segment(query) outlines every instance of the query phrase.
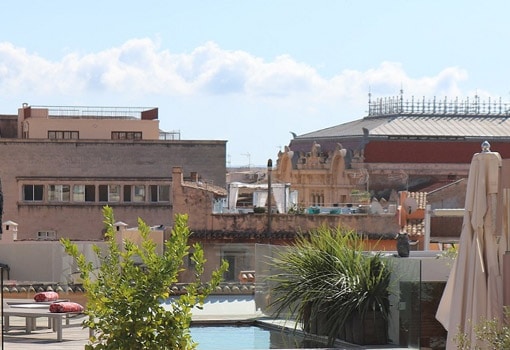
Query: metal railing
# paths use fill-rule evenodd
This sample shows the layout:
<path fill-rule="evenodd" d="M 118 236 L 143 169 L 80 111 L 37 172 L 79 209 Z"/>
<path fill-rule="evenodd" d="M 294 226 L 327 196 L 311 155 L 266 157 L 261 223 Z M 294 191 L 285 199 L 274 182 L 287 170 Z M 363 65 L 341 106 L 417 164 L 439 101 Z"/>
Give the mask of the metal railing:
<path fill-rule="evenodd" d="M 402 96 L 379 98 L 374 101 L 369 100 L 369 107 L 368 116 L 371 117 L 393 115 L 411 115 L 415 116 L 424 115 L 428 116 L 433 115 L 442 116 L 446 115 L 453 116 L 492 116 L 497 117 L 502 116 L 506 117 L 510 115 L 510 103 L 502 102 L 501 98 L 494 100 L 490 98 L 481 101 L 480 97 L 475 95 L 473 99 L 467 98 L 460 100 L 457 98 L 450 100 L 446 97 L 442 99 L 437 98 L 427 99 L 424 97 L 420 99 L 413 97 L 409 100 L 404 100 Z"/>
<path fill-rule="evenodd" d="M 32 106 L 32 108 L 43 108 L 48 110 L 48 116 L 54 118 L 103 118 L 126 119 L 141 119 L 141 113 L 148 110 L 154 109 L 156 107 L 119 107 L 97 106 Z"/>

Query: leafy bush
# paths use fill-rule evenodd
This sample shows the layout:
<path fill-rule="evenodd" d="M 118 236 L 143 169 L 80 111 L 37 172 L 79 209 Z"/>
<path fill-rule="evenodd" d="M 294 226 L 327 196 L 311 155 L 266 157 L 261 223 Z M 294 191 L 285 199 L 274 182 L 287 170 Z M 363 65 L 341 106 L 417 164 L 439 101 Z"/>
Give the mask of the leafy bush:
<path fill-rule="evenodd" d="M 88 318 L 83 324 L 94 332 L 85 348 L 102 350 L 111 349 L 172 349 L 186 350 L 195 348 L 189 332 L 192 308 L 201 305 L 208 294 L 219 284 L 222 275 L 229 265 L 224 261 L 221 267 L 213 273 L 209 284 L 203 284 L 200 279 L 203 273 L 205 260 L 202 247 L 196 243 L 191 259 L 194 263 L 195 273 L 195 281 L 187 286 L 187 293 L 175 298 L 168 311 L 160 304 L 170 296 L 170 286 L 177 281 L 179 272 L 183 270 L 183 259 L 190 254 L 187 242 L 190 234 L 186 215 L 176 215 L 171 237 L 165 244 L 164 255 L 159 255 L 155 252 L 156 244 L 149 238 L 150 228 L 139 218 L 138 227 L 143 242 L 139 245 L 129 241 L 123 242 L 123 249 L 116 243 L 113 210 L 106 206 L 103 210 L 105 220 L 107 249 L 103 252 L 98 246 L 94 246 L 94 251 L 100 263 L 97 268 L 79 251 L 77 246 L 68 239 L 61 240 L 66 252 L 76 260 L 88 299 L 85 312 Z"/>
<path fill-rule="evenodd" d="M 264 207 L 254 207 L 253 210 L 254 213 L 264 213 L 266 212 L 266 208 Z"/>
<path fill-rule="evenodd" d="M 510 349 L 510 327 L 507 322 L 501 322 L 496 319 L 489 320 L 484 320 L 478 324 L 475 325 L 474 328 L 476 339 L 483 346 L 476 344 L 472 344 L 465 333 L 458 333 L 455 339 L 458 350 L 471 350 L 494 349 Z M 505 307 L 505 317 L 507 321 L 510 316 L 510 309 Z"/>
<path fill-rule="evenodd" d="M 443 258 L 448 260 L 447 264 L 448 266 L 452 266 L 454 262 L 458 255 L 458 245 L 454 244 L 442 251 L 441 252 L 436 258 Z"/>
<path fill-rule="evenodd" d="M 351 199 L 356 202 L 361 202 L 365 203 L 369 202 L 372 196 L 370 192 L 366 191 L 363 191 L 355 189 L 351 191 Z"/>
<path fill-rule="evenodd" d="M 328 342 L 330 346 L 348 322 L 357 317 L 363 319 L 377 312 L 387 321 L 389 313 L 389 299 L 390 269 L 379 253 L 364 253 L 363 239 L 354 231 L 342 228 L 332 229 L 322 227 L 298 238 L 292 248 L 277 255 L 271 263 L 281 272 L 269 278 L 275 283 L 272 305 L 277 316 L 287 312 L 305 327 L 307 331 L 314 330 L 314 322 L 320 325 L 316 332 L 328 336 Z"/>

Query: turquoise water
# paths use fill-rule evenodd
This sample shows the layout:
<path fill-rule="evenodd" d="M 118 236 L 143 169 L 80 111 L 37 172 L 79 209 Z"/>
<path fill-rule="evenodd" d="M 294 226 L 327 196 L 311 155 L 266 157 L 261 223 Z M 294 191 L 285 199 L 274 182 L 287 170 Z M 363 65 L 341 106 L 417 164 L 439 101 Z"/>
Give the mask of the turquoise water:
<path fill-rule="evenodd" d="M 255 326 L 192 326 L 191 333 L 194 341 L 198 343 L 197 350 L 244 350 L 267 349 L 278 349 L 319 348 L 325 345 L 306 340 L 292 333 L 266 329 Z"/>

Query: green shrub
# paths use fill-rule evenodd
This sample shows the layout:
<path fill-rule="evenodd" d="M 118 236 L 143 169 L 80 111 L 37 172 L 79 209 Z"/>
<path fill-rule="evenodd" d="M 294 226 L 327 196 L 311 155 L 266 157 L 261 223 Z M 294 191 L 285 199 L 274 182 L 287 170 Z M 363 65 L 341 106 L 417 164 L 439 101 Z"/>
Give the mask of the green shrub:
<path fill-rule="evenodd" d="M 225 261 L 218 270 L 213 272 L 210 283 L 204 284 L 200 279 L 203 273 L 205 260 L 202 247 L 196 243 L 191 259 L 194 263 L 195 273 L 195 281 L 187 286 L 186 293 L 176 298 L 167 311 L 161 304 L 170 297 L 170 286 L 178 280 L 178 275 L 183 269 L 183 260 L 189 253 L 190 248 L 187 243 L 190 234 L 186 215 L 176 215 L 171 236 L 165 244 L 164 254 L 159 255 L 155 252 L 156 244 L 149 238 L 150 228 L 139 218 L 138 227 L 143 242 L 139 245 L 124 240 L 122 248 L 117 243 L 115 237 L 113 210 L 107 206 L 103 210 L 105 220 L 107 249 L 103 252 L 98 246 L 94 246 L 94 251 L 100 263 L 98 267 L 94 266 L 78 249 L 77 245 L 66 239 L 61 240 L 66 252 L 76 260 L 88 300 L 85 312 L 88 317 L 84 324 L 94 332 L 85 348 L 102 350 L 111 349 L 158 349 L 188 350 L 196 348 L 189 332 L 192 308 L 201 305 L 206 297 L 219 283 L 228 266 Z"/>
<path fill-rule="evenodd" d="M 266 208 L 264 207 L 254 207 L 253 210 L 254 213 L 264 213 L 266 212 Z"/>
<path fill-rule="evenodd" d="M 505 323 L 497 320 L 498 319 L 484 320 L 474 326 L 473 328 L 475 332 L 476 340 L 484 345 L 481 346 L 476 344 L 472 344 L 466 333 L 458 333 L 455 338 L 458 350 L 471 350 L 494 349 L 510 349 L 510 327 L 507 322 L 510 316 L 510 310 L 508 307 L 504 307 L 505 319 L 506 319 Z"/>
<path fill-rule="evenodd" d="M 375 311 L 387 321 L 389 313 L 389 299 L 390 269 L 379 253 L 363 253 L 364 241 L 355 231 L 343 228 L 333 229 L 322 227 L 298 238 L 293 246 L 277 255 L 271 262 L 279 272 L 269 279 L 276 284 L 272 290 L 272 301 L 270 306 L 274 308 L 276 316 L 289 312 L 291 316 L 303 325 L 305 330 L 328 336 L 329 346 L 333 343 L 347 323 L 356 318 L 373 317 Z M 383 329 L 384 334 L 388 330 Z"/>

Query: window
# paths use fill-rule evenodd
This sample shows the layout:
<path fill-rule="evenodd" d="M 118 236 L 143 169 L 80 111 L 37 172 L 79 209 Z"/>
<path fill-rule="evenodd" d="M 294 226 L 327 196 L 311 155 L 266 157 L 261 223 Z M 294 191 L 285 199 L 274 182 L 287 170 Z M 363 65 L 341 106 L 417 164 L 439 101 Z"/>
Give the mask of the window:
<path fill-rule="evenodd" d="M 142 138 L 142 132 L 136 131 L 120 132 L 122 131 L 115 131 L 111 133 L 111 136 L 112 140 L 141 140 Z"/>
<path fill-rule="evenodd" d="M 53 202 L 69 202 L 70 198 L 70 186 L 68 185 L 48 185 L 48 201 Z"/>
<path fill-rule="evenodd" d="M 99 185 L 99 201 L 104 202 L 119 202 L 120 200 L 120 185 Z"/>
<path fill-rule="evenodd" d="M 123 198 L 124 202 L 131 202 L 131 194 L 132 186 L 130 185 L 124 185 L 124 196 Z"/>
<path fill-rule="evenodd" d="M 143 185 L 135 185 L 134 188 L 134 194 L 133 201 L 136 202 L 145 202 L 145 186 Z"/>
<path fill-rule="evenodd" d="M 93 185 L 74 185 L 73 187 L 72 200 L 74 202 L 94 202 L 95 200 L 95 186 Z"/>
<path fill-rule="evenodd" d="M 43 185 L 23 185 L 23 200 L 26 201 L 42 201 L 43 199 Z"/>
<path fill-rule="evenodd" d="M 72 201 L 75 202 L 84 202 L 85 200 L 85 186 L 83 185 L 74 185 L 73 188 L 72 197 Z"/>
<path fill-rule="evenodd" d="M 108 188 L 108 201 L 111 202 L 119 202 L 120 200 L 120 186 L 118 185 L 109 185 Z"/>
<path fill-rule="evenodd" d="M 123 198 L 124 202 L 144 202 L 146 201 L 146 197 L 145 193 L 146 193 L 145 185 L 124 185 L 124 191 L 123 189 L 124 196 Z"/>
<path fill-rule="evenodd" d="M 79 132 L 77 131 L 48 131 L 48 138 L 51 139 L 79 139 Z"/>
<path fill-rule="evenodd" d="M 99 201 L 102 202 L 107 202 L 108 200 L 108 186 L 106 185 L 99 185 Z"/>
<path fill-rule="evenodd" d="M 93 185 L 85 185 L 85 201 L 88 202 L 95 202 L 95 186 Z"/>
<path fill-rule="evenodd" d="M 37 234 L 37 239 L 40 240 L 56 240 L 56 232 L 54 231 L 38 231 Z"/>
<path fill-rule="evenodd" d="M 193 259 L 193 255 L 195 251 L 194 247 L 189 249 L 189 254 L 187 254 L 187 259 L 183 260 L 186 262 L 187 268 L 192 269 L 193 269 L 196 267 L 196 263 Z"/>
<path fill-rule="evenodd" d="M 236 281 L 241 270 L 248 270 L 249 268 L 248 257 L 248 253 L 243 250 L 234 250 L 232 251 L 224 251 L 221 253 L 222 257 L 221 256 L 222 260 L 226 260 L 229 264 L 228 269 L 225 273 L 223 277 L 225 282 L 229 282 Z"/>
<path fill-rule="evenodd" d="M 311 202 L 313 206 L 324 206 L 324 194 L 322 193 L 318 193 L 312 192 L 311 197 Z"/>
<path fill-rule="evenodd" d="M 169 202 L 170 200 L 170 186 L 168 185 L 150 185 L 150 201 L 153 202 Z"/>

